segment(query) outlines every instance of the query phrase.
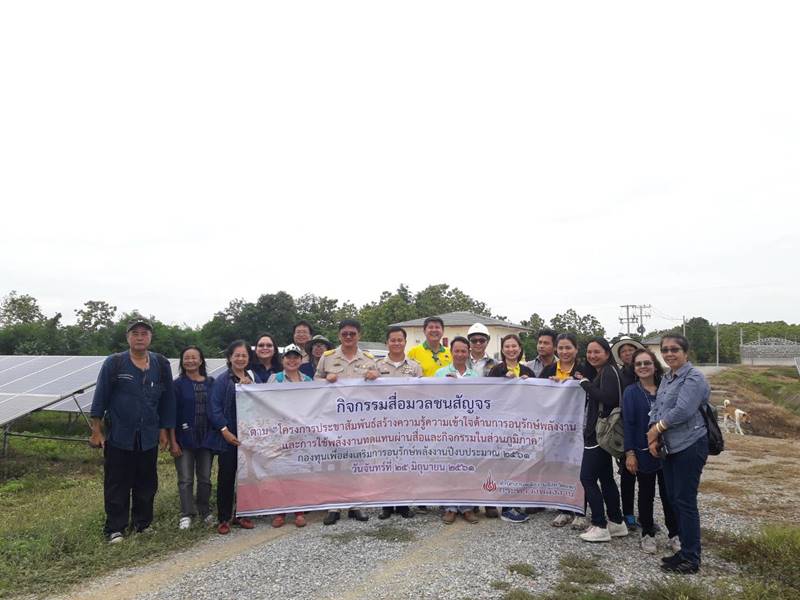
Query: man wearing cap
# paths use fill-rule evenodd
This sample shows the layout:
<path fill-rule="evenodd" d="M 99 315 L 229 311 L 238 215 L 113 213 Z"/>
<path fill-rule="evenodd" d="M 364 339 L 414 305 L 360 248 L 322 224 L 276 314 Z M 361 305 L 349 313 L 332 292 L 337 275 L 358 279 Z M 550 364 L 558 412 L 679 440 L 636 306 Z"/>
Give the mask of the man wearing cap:
<path fill-rule="evenodd" d="M 481 323 L 475 323 L 468 329 L 467 338 L 470 343 L 470 354 L 467 366 L 481 376 L 486 377 L 491 369 L 497 362 L 487 354 L 486 350 L 490 337 L 488 329 Z"/>
<path fill-rule="evenodd" d="M 308 321 L 302 320 L 296 323 L 293 328 L 293 342 L 300 350 L 303 364 L 311 361 L 308 353 L 306 350 L 306 344 L 311 340 L 313 333 L 313 329 L 311 325 Z"/>
<path fill-rule="evenodd" d="M 633 355 L 637 349 L 645 349 L 641 343 L 634 339 L 623 335 L 611 348 L 612 357 L 620 367 L 621 375 L 621 386 L 623 391 L 629 385 L 635 383 L 636 379 L 633 366 Z M 634 530 L 638 528 L 639 524 L 634 514 L 634 506 L 635 488 L 637 477 L 629 472 L 625 465 L 624 459 L 618 461 L 618 470 L 620 477 L 620 492 L 625 523 L 629 529 Z"/>
<path fill-rule="evenodd" d="M 375 380 L 379 375 L 374 357 L 369 353 L 361 351 L 358 347 L 361 328 L 359 321 L 352 319 L 344 319 L 339 324 L 339 334 L 340 346 L 334 350 L 328 350 L 322 355 L 317 366 L 314 379 L 323 380 L 334 383 L 340 379 L 353 378 L 362 378 L 366 380 Z M 340 519 L 340 510 L 330 510 L 323 521 L 323 525 L 333 525 Z M 369 517 L 361 509 L 348 509 L 348 517 L 361 521 L 367 521 Z"/>
<path fill-rule="evenodd" d="M 537 334 L 537 357 L 526 363 L 526 366 L 532 370 L 537 378 L 539 377 L 544 368 L 554 363 L 556 359 L 555 354 L 557 332 L 551 329 L 542 329 Z"/>
<path fill-rule="evenodd" d="M 176 405 L 169 362 L 162 355 L 149 351 L 152 338 L 152 326 L 147 320 L 139 318 L 131 322 L 127 328 L 128 351 L 109 356 L 103 363 L 98 377 L 90 413 L 92 430 L 89 442 L 92 447 L 102 448 L 104 452 L 104 498 L 106 517 L 104 531 L 109 543 L 121 542 L 131 516 L 134 530 L 140 532 L 147 531 L 153 519 L 153 504 L 158 485 L 157 472 L 157 456 L 159 444 L 164 451 L 168 444 L 168 430 L 175 427 Z"/>
<path fill-rule="evenodd" d="M 408 357 L 420 364 L 424 377 L 433 377 L 439 369 L 452 363 L 452 357 L 449 349 L 440 343 L 444 334 L 444 325 L 443 320 L 439 317 L 434 316 L 425 318 L 423 325 L 423 329 L 426 339 L 423 343 L 413 347 L 408 353 Z"/>

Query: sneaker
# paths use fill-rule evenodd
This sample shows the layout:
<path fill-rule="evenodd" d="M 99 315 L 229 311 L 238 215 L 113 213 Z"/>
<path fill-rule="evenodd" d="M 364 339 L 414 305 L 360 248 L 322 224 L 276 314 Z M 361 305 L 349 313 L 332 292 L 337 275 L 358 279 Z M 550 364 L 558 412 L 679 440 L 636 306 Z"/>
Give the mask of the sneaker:
<path fill-rule="evenodd" d="M 447 510 L 442 517 L 442 521 L 446 524 L 451 524 L 455 522 L 456 517 L 456 513 L 455 511 Z"/>
<path fill-rule="evenodd" d="M 699 572 L 699 565 L 683 558 L 681 558 L 673 562 L 662 563 L 661 570 L 668 572 L 679 574 L 693 574 Z"/>
<path fill-rule="evenodd" d="M 468 522 L 472 524 L 475 524 L 479 522 L 478 518 L 473 511 L 469 510 L 466 510 L 462 515 L 464 519 Z"/>
<path fill-rule="evenodd" d="M 368 521 L 369 517 L 360 509 L 349 509 L 348 512 L 348 518 L 354 519 L 363 522 Z"/>
<path fill-rule="evenodd" d="M 230 533 L 231 528 L 230 523 L 226 521 L 223 521 L 218 524 L 217 529 L 218 533 L 222 535 L 226 535 Z"/>
<path fill-rule="evenodd" d="M 208 526 L 214 526 L 217 524 L 217 520 L 215 516 L 214 515 L 209 513 L 201 520 Z"/>
<path fill-rule="evenodd" d="M 487 506 L 486 508 L 485 506 L 485 514 L 487 518 L 499 518 L 500 516 L 499 511 L 494 507 Z"/>
<path fill-rule="evenodd" d="M 137 529 L 136 532 L 138 534 L 142 534 L 148 536 L 153 535 L 156 531 L 149 525 L 141 529 Z"/>
<path fill-rule="evenodd" d="M 546 509 L 542 507 L 526 507 L 524 511 L 526 515 L 527 514 L 530 515 L 539 513 L 545 511 Z"/>
<path fill-rule="evenodd" d="M 390 518 L 393 512 L 393 509 L 389 507 L 386 507 L 382 508 L 381 512 L 378 517 L 380 520 L 384 520 Z"/>
<path fill-rule="evenodd" d="M 680 552 L 682 548 L 679 536 L 674 536 L 668 539 L 667 546 L 668 549 L 676 554 Z"/>
<path fill-rule="evenodd" d="M 608 521 L 607 528 L 611 537 L 626 537 L 629 533 L 627 526 L 624 522 L 617 524 L 612 521 Z"/>
<path fill-rule="evenodd" d="M 243 529 L 253 529 L 255 526 L 254 522 L 250 519 L 245 517 L 239 518 L 238 517 L 233 519 L 232 524 L 237 526 Z"/>
<path fill-rule="evenodd" d="M 629 531 L 635 531 L 641 527 L 636 518 L 635 515 L 624 515 L 624 521 Z"/>
<path fill-rule="evenodd" d="M 125 540 L 122 532 L 114 532 L 109 535 L 108 539 L 108 543 L 113 544 L 119 543 Z"/>
<path fill-rule="evenodd" d="M 550 524 L 554 527 L 563 527 L 573 522 L 575 518 L 575 514 L 565 513 L 559 513 L 553 520 Z"/>
<path fill-rule="evenodd" d="M 285 519 L 284 515 L 278 515 L 274 516 L 271 522 L 271 526 L 274 528 L 278 528 L 282 527 L 285 523 Z"/>
<path fill-rule="evenodd" d="M 515 508 L 504 508 L 501 513 L 501 520 L 509 522 L 517 523 L 521 523 L 526 522 L 529 518 L 529 516 L 519 511 Z"/>
<path fill-rule="evenodd" d="M 573 521 L 571 527 L 573 530 L 577 530 L 579 531 L 587 529 L 591 524 L 589 518 L 585 516 L 576 516 Z"/>
<path fill-rule="evenodd" d="M 190 528 L 191 526 L 191 518 L 187 516 L 181 518 L 179 522 L 179 529 L 181 530 L 185 530 Z"/>
<path fill-rule="evenodd" d="M 340 515 L 339 511 L 329 511 L 323 520 L 323 525 L 329 526 L 334 524 L 340 519 Z"/>
<path fill-rule="evenodd" d="M 655 537 L 648 535 L 644 535 L 641 539 L 640 545 L 642 551 L 648 554 L 657 554 L 657 545 Z"/>
<path fill-rule="evenodd" d="M 583 541 L 590 542 L 611 542 L 611 536 L 608 529 L 595 526 L 591 526 L 583 533 L 579 536 Z"/>
<path fill-rule="evenodd" d="M 403 519 L 414 518 L 414 513 L 410 507 L 406 506 L 398 507 L 396 511 Z"/>
<path fill-rule="evenodd" d="M 667 556 L 660 558 L 663 563 L 677 562 L 675 561 L 681 560 L 680 552 L 677 552 L 677 553 Z"/>

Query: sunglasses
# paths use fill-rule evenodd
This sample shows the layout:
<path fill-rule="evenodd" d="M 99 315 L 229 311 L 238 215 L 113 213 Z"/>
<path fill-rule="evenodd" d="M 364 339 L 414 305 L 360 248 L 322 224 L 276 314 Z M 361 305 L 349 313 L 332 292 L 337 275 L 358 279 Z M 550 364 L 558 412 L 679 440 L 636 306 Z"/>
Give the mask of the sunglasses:
<path fill-rule="evenodd" d="M 638 361 L 634 362 L 634 366 L 637 367 L 646 367 L 653 366 L 654 362 L 647 360 L 649 361 Z"/>
<path fill-rule="evenodd" d="M 338 334 L 342 337 L 348 338 L 351 337 L 355 337 L 357 334 L 357 332 L 351 331 L 342 331 Z"/>
<path fill-rule="evenodd" d="M 679 353 L 683 351 L 681 347 L 676 346 L 672 346 L 674 347 L 662 347 L 661 349 L 661 353 L 664 354 L 671 353 L 675 354 Z"/>
<path fill-rule="evenodd" d="M 469 342 L 475 344 L 483 344 L 487 343 L 488 340 L 486 338 L 474 337 L 469 340 Z"/>

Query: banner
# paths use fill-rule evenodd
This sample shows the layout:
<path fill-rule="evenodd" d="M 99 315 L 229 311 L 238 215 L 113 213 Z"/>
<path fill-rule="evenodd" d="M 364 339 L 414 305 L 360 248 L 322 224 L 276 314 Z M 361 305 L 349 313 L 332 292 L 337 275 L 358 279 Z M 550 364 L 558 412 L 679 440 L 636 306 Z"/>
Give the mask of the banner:
<path fill-rule="evenodd" d="M 584 495 L 578 479 L 582 457 L 585 394 L 576 382 L 557 383 L 542 379 L 448 378 L 380 378 L 374 381 L 345 380 L 332 384 L 323 381 L 237 386 L 236 396 L 240 445 L 237 478 L 237 515 L 254 515 L 336 508 L 424 504 L 445 505 L 532 506 L 583 509 Z"/>

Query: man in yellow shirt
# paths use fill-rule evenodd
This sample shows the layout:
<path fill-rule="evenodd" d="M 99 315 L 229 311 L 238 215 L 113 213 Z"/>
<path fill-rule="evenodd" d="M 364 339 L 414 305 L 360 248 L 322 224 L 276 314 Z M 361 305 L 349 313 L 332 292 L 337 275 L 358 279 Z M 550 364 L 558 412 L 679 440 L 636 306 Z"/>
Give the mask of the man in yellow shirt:
<path fill-rule="evenodd" d="M 442 319 L 434 316 L 425 319 L 423 325 L 423 329 L 426 339 L 423 343 L 412 348 L 408 353 L 409 358 L 419 363 L 424 377 L 433 377 L 438 369 L 449 365 L 452 361 L 452 357 L 449 349 L 441 344 L 441 342 L 444 332 L 444 325 Z"/>

